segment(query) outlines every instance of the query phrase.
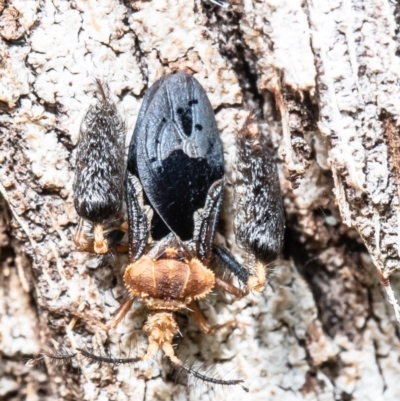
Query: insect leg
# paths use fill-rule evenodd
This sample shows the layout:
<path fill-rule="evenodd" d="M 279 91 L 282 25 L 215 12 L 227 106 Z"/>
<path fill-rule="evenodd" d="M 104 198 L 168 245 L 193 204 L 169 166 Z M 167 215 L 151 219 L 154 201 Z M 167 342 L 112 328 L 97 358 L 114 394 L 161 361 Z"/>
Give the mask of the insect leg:
<path fill-rule="evenodd" d="M 197 324 L 202 332 L 209 335 L 212 335 L 219 330 L 225 327 L 234 326 L 238 325 L 236 319 L 233 319 L 226 322 L 225 323 L 212 326 L 208 323 L 203 313 L 195 302 L 189 303 L 189 309 L 192 311 L 194 319 Z"/>
<path fill-rule="evenodd" d="M 74 316 L 78 317 L 84 320 L 101 328 L 106 331 L 108 331 L 116 327 L 122 320 L 133 305 L 134 299 L 128 298 L 123 300 L 119 307 L 118 307 L 109 323 L 105 324 L 98 319 L 94 317 L 79 311 L 75 308 L 69 307 L 57 308 L 53 308 L 49 306 L 46 306 L 46 309 L 56 312 L 67 312 Z M 142 308 L 135 311 L 135 315 L 141 312 Z"/>
<path fill-rule="evenodd" d="M 151 213 L 150 209 L 146 210 L 144 206 L 142 188 L 138 178 L 128 171 L 126 181 L 126 198 L 128 213 L 129 252 L 129 262 L 133 263 L 141 257 L 148 241 L 150 230 Z"/>
<path fill-rule="evenodd" d="M 223 266 L 232 272 L 238 279 L 243 284 L 247 285 L 249 278 L 250 274 L 248 270 L 241 265 L 228 250 L 218 245 L 214 245 L 213 250 L 216 257 L 222 262 Z"/>
<path fill-rule="evenodd" d="M 37 357 L 27 361 L 26 365 L 31 367 L 37 365 L 43 361 L 49 360 L 52 361 L 68 361 L 77 356 L 78 353 L 85 357 L 101 363 L 109 363 L 116 364 L 136 362 L 142 358 L 111 358 L 91 353 L 91 352 L 81 348 L 77 348 L 77 352 L 53 351 L 55 352 L 42 351 Z M 123 319 L 132 306 L 134 301 L 132 298 L 126 298 L 120 305 L 109 322 L 110 323 L 105 324 L 98 319 L 72 308 L 67 307 L 60 310 L 68 312 L 73 315 L 93 324 L 101 328 L 106 331 L 108 331 L 116 327 Z M 133 315 L 137 315 L 142 312 L 143 308 L 138 308 Z M 47 309 L 59 312 L 59 308 L 54 309 L 48 306 Z"/>
<path fill-rule="evenodd" d="M 228 283 L 221 285 L 217 284 L 226 291 L 240 297 L 247 294 L 249 290 L 262 291 L 264 285 L 266 280 L 267 268 L 265 263 L 258 261 L 255 262 L 252 274 L 238 262 L 230 252 L 224 248 L 214 244 L 213 251 L 214 249 L 214 255 L 222 262 L 223 266 L 232 272 L 238 279 L 241 282 L 246 286 L 247 290 L 243 292 L 243 295 L 238 295 L 227 288 L 228 285 L 234 288 L 238 291 L 240 290 Z"/>
<path fill-rule="evenodd" d="M 104 330 L 108 331 L 116 327 L 123 319 L 132 306 L 135 299 L 129 298 L 122 302 L 114 314 L 111 320 L 105 325 Z M 135 314 L 139 312 L 135 311 Z"/>
<path fill-rule="evenodd" d="M 204 208 L 196 211 L 194 216 L 195 222 L 194 238 L 197 257 L 201 260 L 203 264 L 207 265 L 212 255 L 212 250 L 215 232 L 222 203 L 223 187 L 224 183 L 222 179 L 216 181 L 209 189 Z"/>
<path fill-rule="evenodd" d="M 241 298 L 247 295 L 248 294 L 248 290 L 244 291 L 238 288 L 231 283 L 216 275 L 215 278 L 215 283 L 218 287 L 231 294 L 237 297 L 237 298 Z"/>

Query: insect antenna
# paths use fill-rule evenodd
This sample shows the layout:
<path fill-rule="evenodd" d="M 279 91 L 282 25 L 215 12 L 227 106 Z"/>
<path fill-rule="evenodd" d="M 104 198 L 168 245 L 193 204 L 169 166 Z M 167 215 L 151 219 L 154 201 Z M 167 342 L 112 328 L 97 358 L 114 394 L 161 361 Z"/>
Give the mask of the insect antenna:
<path fill-rule="evenodd" d="M 201 380 L 201 381 L 218 385 L 223 385 L 227 386 L 232 385 L 241 385 L 244 391 L 248 392 L 250 390 L 246 387 L 240 384 L 244 382 L 243 380 L 224 380 L 209 376 L 201 373 L 197 370 L 193 369 L 194 368 L 183 363 L 180 359 L 175 356 L 169 358 L 173 365 L 179 368 L 195 378 Z"/>
<path fill-rule="evenodd" d="M 78 353 L 69 351 L 63 347 L 59 349 L 55 349 L 51 351 L 44 351 L 46 350 L 41 351 L 39 355 L 31 359 L 26 362 L 26 366 L 33 367 L 38 366 L 43 363 L 55 362 L 58 365 L 62 365 L 70 363 L 72 359 L 78 354 Z"/>
<path fill-rule="evenodd" d="M 107 85 L 102 83 L 102 81 L 98 78 L 96 78 L 95 82 L 99 93 L 102 99 L 103 104 L 108 102 L 108 87 Z"/>
<path fill-rule="evenodd" d="M 139 357 L 123 358 L 117 358 L 110 356 L 111 357 L 101 355 L 97 355 L 85 349 L 81 348 L 77 348 L 77 351 L 83 356 L 88 359 L 96 362 L 101 364 L 104 363 L 116 365 L 135 363 L 140 361 L 143 359 Z"/>

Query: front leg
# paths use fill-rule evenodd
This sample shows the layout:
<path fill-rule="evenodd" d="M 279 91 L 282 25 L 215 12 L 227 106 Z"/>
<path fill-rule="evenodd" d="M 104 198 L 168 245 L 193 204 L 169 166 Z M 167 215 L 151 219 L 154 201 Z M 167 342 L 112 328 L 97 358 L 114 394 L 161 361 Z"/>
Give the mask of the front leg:
<path fill-rule="evenodd" d="M 150 208 L 146 208 L 144 204 L 142 187 L 138 178 L 128 171 L 126 179 L 126 199 L 128 214 L 128 235 L 129 233 L 128 253 L 129 263 L 134 263 L 142 256 L 148 241 L 150 232 L 150 224 L 152 216 L 152 212 Z"/>
<path fill-rule="evenodd" d="M 217 282 L 216 284 L 227 291 L 239 297 L 246 295 L 250 291 L 254 291 L 261 292 L 265 285 L 267 272 L 266 271 L 266 265 L 261 262 L 256 262 L 254 267 L 251 272 L 240 264 L 228 250 L 218 245 L 214 245 L 213 249 L 215 257 L 220 261 L 222 265 L 235 275 L 235 276 L 245 287 L 247 291 L 242 291 L 231 285 L 234 288 L 242 293 L 244 295 L 237 295 L 237 293 L 224 287 Z"/>
<path fill-rule="evenodd" d="M 238 288 L 231 283 L 216 275 L 215 276 L 215 283 L 218 287 L 231 294 L 238 298 L 242 298 L 247 295 L 248 295 L 249 291 L 247 290 L 244 291 Z"/>
<path fill-rule="evenodd" d="M 196 211 L 194 215 L 195 225 L 194 235 L 193 238 L 197 256 L 202 263 L 206 265 L 208 264 L 212 256 L 214 238 L 219 215 L 222 203 L 224 180 L 220 179 L 213 183 L 208 192 L 205 204 L 203 208 Z"/>
<path fill-rule="evenodd" d="M 222 324 L 211 326 L 207 321 L 203 313 L 195 302 L 189 303 L 189 309 L 192 311 L 194 319 L 202 332 L 209 335 L 213 335 L 217 331 L 225 327 L 237 326 L 238 322 L 234 319 L 228 321 Z"/>
<path fill-rule="evenodd" d="M 245 269 L 234 257 L 228 250 L 218 245 L 214 245 L 213 250 L 215 256 L 222 264 L 226 268 L 233 273 L 242 284 L 247 285 L 250 275 L 249 270 Z"/>
<path fill-rule="evenodd" d="M 128 298 L 123 301 L 115 312 L 111 320 L 106 324 L 105 324 L 98 319 L 85 313 L 81 312 L 74 308 L 70 307 L 54 308 L 47 306 L 46 309 L 56 312 L 67 312 L 74 316 L 82 319 L 87 322 L 99 327 L 105 331 L 108 331 L 115 328 L 123 319 L 127 313 L 131 308 L 133 304 L 134 300 L 133 298 Z M 139 308 L 139 309 L 135 311 L 135 315 L 139 314 L 143 308 Z"/>

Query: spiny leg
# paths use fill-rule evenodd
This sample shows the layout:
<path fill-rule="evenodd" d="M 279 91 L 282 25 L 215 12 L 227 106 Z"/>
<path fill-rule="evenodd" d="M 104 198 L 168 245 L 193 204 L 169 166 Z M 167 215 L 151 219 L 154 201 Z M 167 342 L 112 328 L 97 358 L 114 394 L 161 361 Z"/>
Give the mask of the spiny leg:
<path fill-rule="evenodd" d="M 197 257 L 205 265 L 207 266 L 212 256 L 214 238 L 219 215 L 222 203 L 224 181 L 222 179 L 214 182 L 210 188 L 207 195 L 205 206 L 201 209 L 195 212 L 194 217 L 195 223 L 195 227 L 193 239 L 195 244 Z"/>
<path fill-rule="evenodd" d="M 201 373 L 186 365 L 174 354 L 174 350 L 171 344 L 165 344 L 162 348 L 164 352 L 169 358 L 173 365 L 183 370 L 189 374 L 205 382 L 221 385 L 239 385 L 245 381 L 241 380 L 223 380 L 201 374 Z M 135 363 L 144 360 L 150 359 L 150 354 L 146 353 L 143 357 L 119 358 L 105 357 L 101 355 L 97 355 L 81 348 L 77 348 L 78 352 L 85 357 L 99 363 L 108 363 L 116 365 Z M 242 385 L 241 386 L 245 392 L 249 392 L 248 388 Z M 158 352 L 158 346 L 156 350 L 154 347 L 151 353 L 153 358 L 153 352 Z M 46 355 L 47 357 L 52 358 L 52 355 Z M 29 366 L 35 366 L 33 364 Z"/>
<path fill-rule="evenodd" d="M 139 179 L 131 173 L 127 172 L 126 183 L 126 199 L 128 215 L 128 242 L 128 255 L 129 263 L 134 263 L 142 256 L 149 237 L 150 230 L 151 212 L 145 208 L 143 198 L 143 191 Z"/>
<path fill-rule="evenodd" d="M 227 249 L 218 245 L 213 245 L 213 252 L 214 254 L 222 264 L 226 268 L 234 274 L 240 282 L 246 285 L 248 281 L 250 275 L 248 270 L 241 265 Z"/>
<path fill-rule="evenodd" d="M 194 319 L 202 332 L 209 335 L 212 335 L 219 330 L 223 328 L 237 325 L 237 320 L 235 319 L 230 320 L 222 324 L 211 326 L 207 321 L 203 313 L 195 302 L 193 302 L 189 305 L 189 309 L 192 311 Z"/>
<path fill-rule="evenodd" d="M 121 358 L 108 357 L 103 355 L 99 355 L 91 352 L 86 349 L 77 347 L 75 352 L 67 352 L 61 353 L 57 351 L 51 352 L 43 351 L 38 357 L 27 362 L 27 366 L 33 367 L 37 365 L 46 358 L 56 361 L 65 360 L 70 360 L 79 354 L 86 358 L 98 363 L 107 363 L 116 365 L 134 363 L 143 360 L 149 359 L 155 356 L 159 348 L 158 344 L 153 339 L 149 344 L 147 353 L 143 357 Z M 134 301 L 133 299 L 127 299 L 119 306 L 112 319 L 107 325 L 97 319 L 86 315 L 78 311 L 67 308 L 66 309 L 72 314 L 96 325 L 107 331 L 117 326 L 126 314 L 132 305 Z M 134 314 L 138 314 L 143 308 L 139 308 Z"/>

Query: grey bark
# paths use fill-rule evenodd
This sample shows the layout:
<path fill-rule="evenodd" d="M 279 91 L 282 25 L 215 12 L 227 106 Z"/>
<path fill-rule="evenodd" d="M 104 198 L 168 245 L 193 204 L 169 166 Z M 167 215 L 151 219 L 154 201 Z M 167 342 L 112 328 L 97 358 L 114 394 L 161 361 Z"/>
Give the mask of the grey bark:
<path fill-rule="evenodd" d="M 261 2 L 236 0 L 227 8 L 205 1 L 67 1 L 11 0 L 0 3 L 0 187 L 2 196 L 0 230 L 0 399 L 9 400 L 212 400 L 398 400 L 400 396 L 400 336 L 395 313 L 379 280 L 391 276 L 393 292 L 400 297 L 400 282 L 396 274 L 400 252 L 400 206 L 398 118 L 400 114 L 398 7 L 395 2 L 370 0 L 346 1 L 294 0 Z M 126 123 L 128 144 L 144 92 L 161 75 L 180 70 L 193 72 L 210 96 L 224 144 L 228 182 L 218 242 L 227 246 L 245 263 L 247 257 L 235 246 L 232 223 L 232 179 L 235 135 L 250 109 L 258 111 L 260 126 L 270 140 L 279 164 L 287 218 L 287 236 L 284 256 L 272 268 L 265 291 L 237 301 L 218 292 L 201 305 L 211 323 L 221 323 L 235 316 L 241 324 L 235 329 L 225 329 L 210 338 L 200 334 L 194 323 L 184 316 L 178 318 L 183 337 L 177 340 L 177 353 L 194 366 L 223 378 L 243 378 L 251 391 L 247 394 L 236 388 L 212 388 L 173 372 L 161 355 L 156 361 L 129 366 L 97 366 L 79 358 L 67 366 L 48 365 L 40 371 L 26 367 L 24 362 L 53 341 L 71 349 L 84 345 L 100 353 L 121 356 L 140 354 L 146 347 L 146 337 L 141 331 L 144 317 L 133 320 L 129 316 L 110 334 L 65 312 L 65 307 L 73 307 L 107 322 L 118 305 L 117 299 L 124 291 L 121 278 L 126 260 L 122 255 L 106 265 L 93 268 L 94 263 L 75 251 L 73 241 L 78 216 L 73 207 L 74 151 L 82 118 L 93 99 L 94 77 L 106 81 Z M 388 286 L 391 303 L 396 303 Z"/>

